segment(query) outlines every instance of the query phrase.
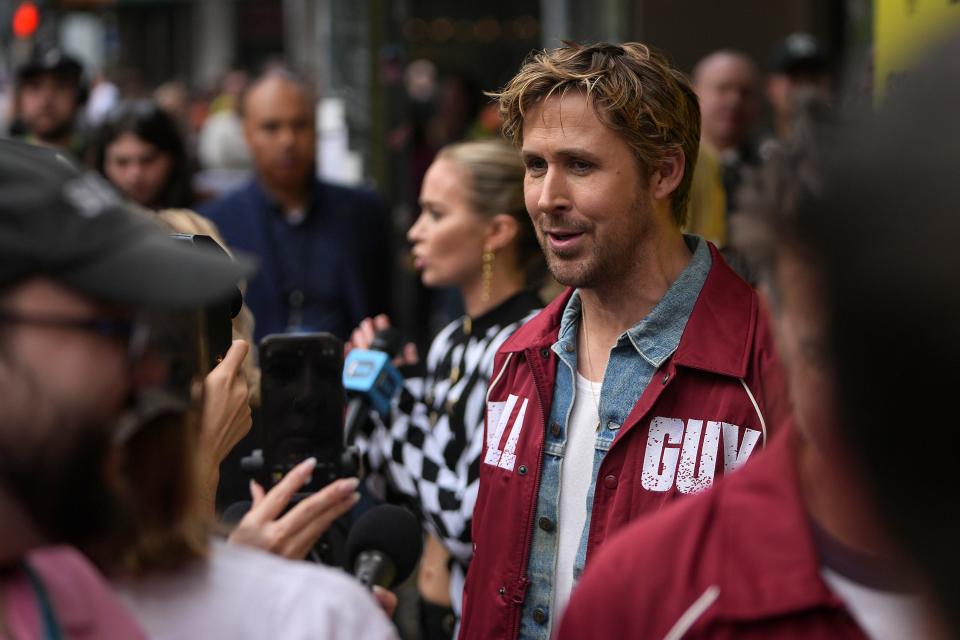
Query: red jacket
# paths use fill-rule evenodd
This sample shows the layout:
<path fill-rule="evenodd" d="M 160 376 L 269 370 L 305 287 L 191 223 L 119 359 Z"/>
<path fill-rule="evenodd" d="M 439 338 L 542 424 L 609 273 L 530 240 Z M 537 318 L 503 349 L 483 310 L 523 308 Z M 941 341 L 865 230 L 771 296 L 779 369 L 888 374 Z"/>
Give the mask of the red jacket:
<path fill-rule="evenodd" d="M 734 273 L 711 244 L 712 265 L 677 349 L 655 374 L 618 433 L 600 468 L 592 509 L 587 555 L 589 559 L 606 538 L 640 515 L 657 511 L 681 494 L 709 487 L 715 474 L 737 467 L 766 440 L 766 430 L 787 420 L 789 413 L 784 377 L 775 354 L 767 316 L 755 291 Z M 500 349 L 494 363 L 494 376 L 488 395 L 485 448 L 481 458 L 480 485 L 473 521 L 474 554 L 465 584 L 461 639 L 515 638 L 528 582 L 525 575 L 535 516 L 546 422 L 549 418 L 557 361 L 550 347 L 557 339 L 562 313 L 572 291 L 566 292 L 520 329 Z"/>
<path fill-rule="evenodd" d="M 819 563 L 797 483 L 789 433 L 784 433 L 748 468 L 716 486 L 712 491 L 633 525 L 604 547 L 579 581 L 562 621 L 558 640 L 599 638 L 772 639 L 862 639 L 866 638 L 842 603 L 820 578 Z"/>

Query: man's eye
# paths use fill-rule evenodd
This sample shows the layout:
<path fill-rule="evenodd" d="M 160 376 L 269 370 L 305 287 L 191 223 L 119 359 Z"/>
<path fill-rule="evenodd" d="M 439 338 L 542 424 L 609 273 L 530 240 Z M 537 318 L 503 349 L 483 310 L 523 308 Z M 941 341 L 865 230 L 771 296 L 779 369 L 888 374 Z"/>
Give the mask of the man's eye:
<path fill-rule="evenodd" d="M 537 158 L 533 158 L 526 161 L 526 168 L 529 173 L 540 173 L 546 170 L 546 162 L 542 159 Z"/>
<path fill-rule="evenodd" d="M 570 166 L 575 172 L 582 173 L 589 171 L 593 168 L 593 164 L 589 162 L 581 160 L 571 160 Z"/>

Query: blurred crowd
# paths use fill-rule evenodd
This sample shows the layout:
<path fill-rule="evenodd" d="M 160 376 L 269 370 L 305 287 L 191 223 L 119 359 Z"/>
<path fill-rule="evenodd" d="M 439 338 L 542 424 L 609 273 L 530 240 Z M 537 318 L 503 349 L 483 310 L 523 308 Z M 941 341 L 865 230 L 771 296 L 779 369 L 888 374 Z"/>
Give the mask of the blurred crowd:
<path fill-rule="evenodd" d="M 734 48 L 709 52 L 686 76 L 642 43 L 566 45 L 530 55 L 507 85 L 480 89 L 462 75 L 441 76 L 429 60 L 412 61 L 405 70 L 407 119 L 379 143 L 404 152 L 406 189 L 416 196 L 413 224 L 398 230 L 399 196 L 322 178 L 318 88 L 278 61 L 252 72 L 229 70 L 209 97 L 173 80 L 150 91 L 126 90 L 56 47 L 39 47 L 17 68 L 0 163 L 0 635 L 6 637 L 638 638 L 787 637 L 846 638 L 956 637 L 950 416 L 958 305 L 948 283 L 956 268 L 953 163 L 957 153 L 955 44 L 936 58 L 882 108 L 862 112 L 862 85 L 839 79 L 837 60 L 809 33 L 793 33 L 761 62 Z M 409 578 L 385 548 L 355 550 L 344 534 L 381 502 L 403 505 L 417 520 Z M 327 404 L 343 413 L 343 394 L 319 396 L 331 379 L 340 386 L 344 358 L 382 351 L 374 390 L 349 396 L 346 436 L 333 424 L 333 444 L 302 443 Z M 300 456 L 278 472 L 248 473 L 254 449 L 270 451 L 282 424 Z M 322 332 L 328 342 L 299 342 L 293 359 L 267 358 L 270 346 Z M 353 451 L 361 464 L 317 485 L 321 473 Z M 210 309 L 227 309 L 226 336 L 210 332 Z M 398 296 L 404 277 L 434 296 Z M 367 538 L 404 536 L 383 524 Z M 399 382 L 381 398 L 378 386 L 393 375 Z"/>
<path fill-rule="evenodd" d="M 68 152 L 80 163 L 97 170 L 130 200 L 148 209 L 196 209 L 243 185 L 251 176 L 263 176 L 272 152 L 252 137 L 241 109 L 251 80 L 250 70 L 228 69 L 213 90 L 197 91 L 174 79 L 151 90 L 127 78 L 114 81 L 103 73 L 93 74 L 75 58 L 56 47 L 39 46 L 16 70 L 4 120 L 11 138 L 43 143 Z M 759 167 L 779 141 L 789 137 L 795 104 L 810 95 L 829 99 L 836 88 L 838 65 L 821 43 L 807 33 L 796 33 L 784 38 L 766 61 L 759 62 L 732 48 L 709 53 L 696 64 L 691 76 L 701 105 L 702 137 L 687 229 L 727 249 L 731 214 L 737 210 L 736 192 L 745 170 Z M 499 136 L 501 122 L 497 107 L 467 75 L 439 73 L 433 61 L 415 59 L 403 71 L 407 118 L 382 141 L 389 150 L 403 152 L 402 186 L 386 196 L 393 199 L 381 213 L 384 238 L 375 250 L 384 265 L 409 264 L 403 257 L 402 204 L 419 193 L 425 172 L 441 147 L 462 140 Z M 392 309 L 422 348 L 439 327 L 462 311 L 462 301 L 453 289 L 442 288 L 432 293 L 422 291 L 403 300 L 389 300 L 388 291 L 375 290 L 335 332 L 344 337 L 347 326 L 359 319 Z M 306 102 L 302 115 L 310 125 L 299 132 L 296 173 L 322 174 L 317 159 L 324 157 L 315 120 L 320 98 L 307 80 L 298 77 Z M 284 70 L 281 60 L 269 60 L 254 75 Z M 397 291 L 398 278 L 380 271 L 375 279 Z M 280 327 L 264 318 L 257 333 L 258 338 Z M 747 265 L 728 253 L 740 272 L 751 280 Z"/>

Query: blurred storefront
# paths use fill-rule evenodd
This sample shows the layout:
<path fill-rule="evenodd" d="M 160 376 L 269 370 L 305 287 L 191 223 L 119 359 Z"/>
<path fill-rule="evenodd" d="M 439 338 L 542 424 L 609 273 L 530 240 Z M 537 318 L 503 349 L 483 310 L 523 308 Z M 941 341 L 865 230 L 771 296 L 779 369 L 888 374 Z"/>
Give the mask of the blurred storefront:
<path fill-rule="evenodd" d="M 175 78 L 185 83 L 196 97 L 212 98 L 228 69 L 255 71 L 270 60 L 282 60 L 315 83 L 323 99 L 318 106 L 320 171 L 330 180 L 375 186 L 393 207 L 398 244 L 413 218 L 420 179 L 438 146 L 465 137 L 485 135 L 497 129 L 496 117 L 482 93 L 503 85 L 531 50 L 558 45 L 562 39 L 585 41 L 643 40 L 665 51 L 687 72 L 701 56 L 716 49 L 730 47 L 747 52 L 765 69 L 774 44 L 791 31 L 808 31 L 825 43 L 838 59 L 851 48 L 866 48 L 871 40 L 872 0 L 596 0 L 488 0 L 481 4 L 440 0 L 36 0 L 41 20 L 34 40 L 55 41 L 83 58 L 92 70 L 105 72 L 125 95 L 144 95 L 161 83 Z M 0 2 L 0 53 L 7 78 L 26 42 L 10 34 L 11 15 L 20 1 Z M 0 90 L 9 85 L 0 71 Z"/>
<path fill-rule="evenodd" d="M 144 91 L 174 77 L 187 82 L 194 90 L 211 91 L 229 68 L 255 69 L 271 58 L 284 59 L 319 84 L 324 96 L 341 100 L 351 149 L 358 153 L 356 168 L 343 179 L 373 180 L 385 186 L 391 183 L 388 154 L 381 142 L 404 119 L 404 74 L 411 60 L 432 62 L 437 82 L 459 83 L 471 93 L 470 104 L 452 105 L 469 113 L 476 110 L 479 92 L 502 85 L 532 48 L 557 45 L 562 40 L 643 40 L 668 51 L 677 64 L 688 71 L 702 54 L 720 47 L 737 47 L 764 64 L 775 42 L 791 31 L 803 30 L 815 34 L 835 52 L 842 52 L 870 18 L 870 0 L 728 0 L 721 3 L 697 0 L 489 0 L 481 5 L 437 0 L 37 0 L 42 18 L 37 38 L 61 40 L 98 70 L 105 70 L 129 93 Z M 9 59 L 13 42 L 8 25 L 18 2 L 0 3 L 4 52 Z M 449 123 L 448 135 L 463 134 L 463 123 Z M 327 116 L 335 120 L 339 110 L 331 106 Z"/>

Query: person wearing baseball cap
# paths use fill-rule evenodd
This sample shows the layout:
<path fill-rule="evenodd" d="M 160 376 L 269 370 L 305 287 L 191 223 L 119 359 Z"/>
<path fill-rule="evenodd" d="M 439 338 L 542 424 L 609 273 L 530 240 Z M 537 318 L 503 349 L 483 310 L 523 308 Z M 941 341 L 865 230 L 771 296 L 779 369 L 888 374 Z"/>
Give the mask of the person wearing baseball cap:
<path fill-rule="evenodd" d="M 122 459 L 122 438 L 148 389 L 162 384 L 165 374 L 161 357 L 148 347 L 150 324 L 140 317 L 146 312 L 195 309 L 233 296 L 238 281 L 251 273 L 252 263 L 171 239 L 162 228 L 127 207 L 100 178 L 79 172 L 60 154 L 47 148 L 0 140 L 0 464 L 0 589 L 23 596 L 0 603 L 0 621 L 18 637 L 73 636 L 77 624 L 93 637 L 136 637 L 133 624 L 116 626 L 119 608 L 105 590 L 92 587 L 97 575 L 78 556 L 45 563 L 32 561 L 36 548 L 61 541 L 91 539 L 123 517 L 118 502 L 117 467 Z"/>
<path fill-rule="evenodd" d="M 776 47 L 771 58 L 769 73 L 766 85 L 766 94 L 773 110 L 773 132 L 777 140 L 787 140 L 791 133 L 797 101 L 811 95 L 829 100 L 832 92 L 832 76 L 829 56 L 823 46 L 813 35 L 803 32 L 795 32 L 784 38 Z"/>
<path fill-rule="evenodd" d="M 76 292 L 109 304 L 153 308 L 194 308 L 230 297 L 238 281 L 252 272 L 252 264 L 245 256 L 231 260 L 215 250 L 205 250 L 171 239 L 162 228 L 130 209 L 108 183 L 93 172 L 81 173 L 64 156 L 51 150 L 11 141 L 0 141 L 0 291 L 31 277 L 47 279 Z"/>
<path fill-rule="evenodd" d="M 15 101 L 16 117 L 13 132 L 29 142 L 53 147 L 70 153 L 82 159 L 87 140 L 78 117 L 88 92 L 83 65 L 75 58 L 55 47 L 38 46 L 25 62 L 17 68 Z"/>

